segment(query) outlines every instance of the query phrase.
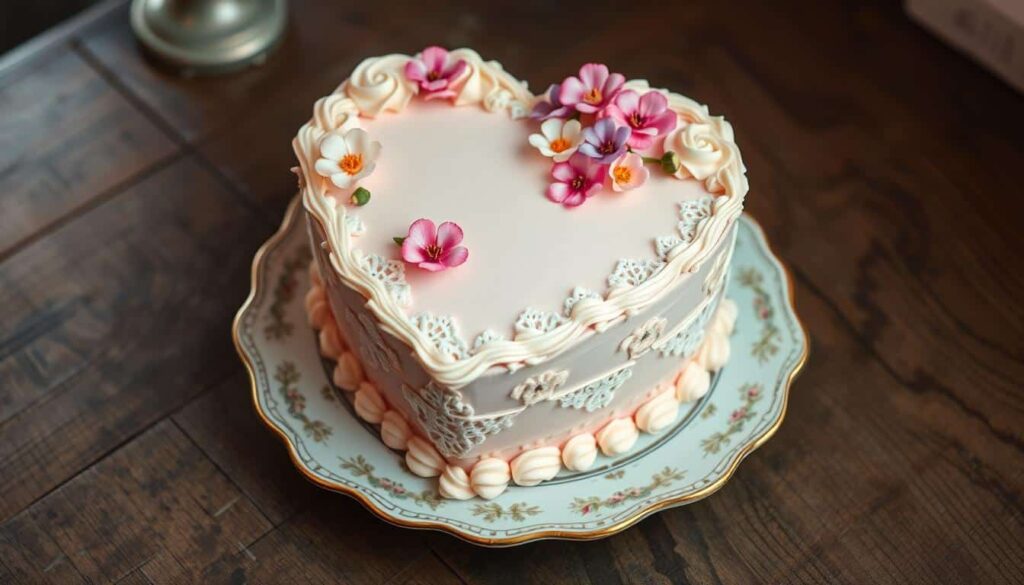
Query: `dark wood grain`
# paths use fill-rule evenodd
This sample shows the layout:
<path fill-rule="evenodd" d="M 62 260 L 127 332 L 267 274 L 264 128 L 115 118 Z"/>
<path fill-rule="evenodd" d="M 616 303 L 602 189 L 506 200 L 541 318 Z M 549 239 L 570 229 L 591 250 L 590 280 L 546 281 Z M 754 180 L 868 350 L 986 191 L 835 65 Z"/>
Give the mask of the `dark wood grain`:
<path fill-rule="evenodd" d="M 175 152 L 173 143 L 105 83 L 98 74 L 73 52 L 64 49 L 39 57 L 0 77 L 0 194 L 0 258 L 5 257 L 22 242 L 71 214 L 94 199 L 109 193 Z"/>
<path fill-rule="evenodd" d="M 113 581 L 488 583 L 1024 583 L 1024 305 L 1019 170 L 1024 164 L 1024 98 L 908 21 L 894 3 L 665 3 L 637 2 L 615 9 L 592 3 L 420 3 L 398 9 L 393 1 L 342 5 L 294 0 L 288 39 L 266 65 L 231 77 L 191 80 L 173 78 L 139 58 L 122 6 L 78 28 L 71 39 L 0 73 L 0 427 L 0 583 Z M 786 422 L 721 491 L 702 502 L 657 514 L 618 536 L 592 543 L 545 542 L 507 550 L 482 550 L 443 535 L 413 532 L 383 524 L 350 500 L 316 489 L 294 472 L 285 450 L 252 413 L 246 380 L 230 347 L 227 322 L 246 292 L 248 261 L 295 191 L 290 140 L 316 98 L 331 91 L 363 56 L 395 51 L 411 52 L 428 43 L 472 46 L 541 90 L 589 59 L 693 96 L 733 121 L 753 186 L 747 204 L 795 275 L 798 309 L 813 338 L 812 358 L 794 388 Z"/>
<path fill-rule="evenodd" d="M 191 159 L 186 158 L 160 170 L 0 264 L 0 321 L 4 332 L 0 394 L 3 405 L 0 430 L 0 517 L 7 518 L 118 446 L 238 368 L 229 335 L 229 321 L 248 288 L 249 258 L 270 228 L 248 213 Z"/>

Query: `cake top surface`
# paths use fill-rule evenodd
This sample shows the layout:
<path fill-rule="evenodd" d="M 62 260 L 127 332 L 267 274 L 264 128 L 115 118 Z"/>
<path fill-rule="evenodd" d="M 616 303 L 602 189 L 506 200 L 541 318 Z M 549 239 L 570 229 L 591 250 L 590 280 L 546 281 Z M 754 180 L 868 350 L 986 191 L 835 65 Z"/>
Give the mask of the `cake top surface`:
<path fill-rule="evenodd" d="M 335 93 L 316 102 L 313 119 L 302 128 L 294 141 L 305 207 L 326 229 L 332 264 L 344 281 L 364 295 L 384 329 L 411 345 L 428 371 L 442 383 L 460 387 L 496 365 L 511 369 L 552 357 L 603 325 L 653 302 L 672 289 L 705 258 L 741 210 L 747 184 L 730 125 L 688 98 L 623 78 L 591 63 L 538 98 L 522 83 L 468 49 L 449 52 L 431 47 L 417 56 L 392 55 L 364 60 Z"/>

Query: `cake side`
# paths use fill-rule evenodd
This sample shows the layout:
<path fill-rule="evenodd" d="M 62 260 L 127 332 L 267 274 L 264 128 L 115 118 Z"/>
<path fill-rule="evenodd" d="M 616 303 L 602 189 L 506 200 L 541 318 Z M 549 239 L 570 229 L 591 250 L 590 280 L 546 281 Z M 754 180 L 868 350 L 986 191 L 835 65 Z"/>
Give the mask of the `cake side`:
<path fill-rule="evenodd" d="M 650 257 L 625 259 L 616 266 L 616 258 L 608 258 L 611 285 L 605 291 L 578 291 L 582 298 L 565 316 L 557 310 L 545 309 L 538 315 L 525 307 L 511 339 L 494 336 L 471 341 L 459 338 L 449 318 L 446 335 L 433 335 L 438 321 L 452 316 L 438 315 L 436 319 L 417 319 L 403 308 L 411 293 L 404 266 L 380 255 L 363 253 L 352 241 L 374 227 L 364 224 L 354 209 L 340 204 L 331 184 L 312 170 L 325 134 L 348 125 L 359 124 L 360 117 L 406 108 L 412 92 L 402 80 L 400 55 L 365 61 L 337 93 L 318 101 L 313 119 L 301 129 L 294 143 L 300 164 L 300 183 L 305 207 L 325 231 L 332 267 L 346 284 L 370 300 L 370 308 L 382 328 L 412 347 L 435 381 L 453 388 L 463 387 L 495 366 L 513 368 L 547 359 L 567 349 L 580 339 L 631 312 L 640 310 L 669 292 L 709 255 L 742 210 L 742 200 L 747 188 L 739 153 L 732 141 L 732 129 L 723 119 L 709 115 L 706 108 L 680 95 L 653 89 L 667 96 L 668 105 L 692 132 L 664 138 L 680 143 L 683 159 L 692 158 L 712 201 L 706 217 L 700 218 L 689 232 L 650 234 Z M 461 52 L 471 67 L 463 85 L 464 102 L 495 110 L 495 115 L 512 113 L 515 104 L 535 99 L 493 62 L 485 62 L 472 52 Z M 379 103 L 365 104 L 370 89 L 377 91 Z M 643 90 L 645 82 L 629 82 L 625 86 Z M 393 234 L 376 234 L 374 238 L 388 240 Z M 685 144 L 698 144 L 686 153 Z"/>
<path fill-rule="evenodd" d="M 639 432 L 664 432 L 680 419 L 680 410 L 708 390 L 709 374 L 726 362 L 736 307 L 721 298 L 747 182 L 729 124 L 689 99 L 633 80 L 615 91 L 660 103 L 658 129 L 643 121 L 643 102 L 626 122 L 643 140 L 630 145 L 592 144 L 590 156 L 601 157 L 605 146 L 620 148 L 613 163 L 555 162 L 546 201 L 535 198 L 534 163 L 513 149 L 498 152 L 517 170 L 500 175 L 488 167 L 459 181 L 447 180 L 463 161 L 486 167 L 489 153 L 475 158 L 474 146 L 495 137 L 500 147 L 522 143 L 513 122 L 531 105 L 535 112 L 558 105 L 553 89 L 547 101 L 532 97 L 521 83 L 469 50 L 458 50 L 443 87 L 450 105 L 476 105 L 493 114 L 450 115 L 444 105 L 409 104 L 421 86 L 410 84 L 409 65 L 425 57 L 393 55 L 364 61 L 334 95 L 321 99 L 293 143 L 300 162 L 299 179 L 315 261 L 307 308 L 324 356 L 334 361 L 334 384 L 350 392 L 357 416 L 376 426 L 385 444 L 405 453 L 407 465 L 417 476 L 440 476 L 440 492 L 448 498 L 495 497 L 510 483 L 530 486 L 553 477 L 563 468 L 578 471 L 594 466 L 599 452 L 610 459 L 629 452 Z M 402 213 L 419 214 L 445 208 L 471 229 L 469 245 L 483 256 L 443 279 L 418 268 L 407 270 L 386 235 L 373 229 L 395 230 L 394 217 Z M 515 309 L 520 299 L 527 304 L 511 326 L 482 329 L 470 343 L 458 328 L 460 317 L 479 328 Z M 596 198 L 581 211 L 573 209 L 588 199 L 597 183 L 572 194 L 579 180 L 637 189 L 635 194 Z M 490 214 L 508 222 L 547 223 L 538 244 L 515 246 L 533 233 L 490 223 Z M 366 136 L 382 136 L 398 155 L 367 179 L 382 150 Z M 356 166 L 343 168 L 350 160 L 325 160 L 342 142 L 360 153 Z M 529 135 L 530 142 L 548 156 L 566 145 Z M 665 174 L 626 185 L 652 162 L 663 166 Z M 559 187 L 558 175 L 595 168 L 605 175 L 582 175 Z M 604 115 L 608 109 L 585 118 L 597 127 L 616 128 Z M 448 125 L 464 131 L 445 141 L 430 141 Z M 596 237 L 601 244 L 581 256 L 564 257 Z M 363 208 L 370 196 L 366 186 L 386 198 L 382 204 Z M 440 150 L 418 157 L 420 144 L 436 142 Z M 580 116 L 544 127 L 568 130 Z M 477 193 L 473 184 L 491 179 L 496 187 Z M 466 262 L 466 248 L 452 250 L 462 254 L 451 266 Z M 549 306 L 563 286 L 569 295 Z M 582 100 L 601 95 L 596 88 Z M 628 110 L 626 99 L 614 103 Z"/>

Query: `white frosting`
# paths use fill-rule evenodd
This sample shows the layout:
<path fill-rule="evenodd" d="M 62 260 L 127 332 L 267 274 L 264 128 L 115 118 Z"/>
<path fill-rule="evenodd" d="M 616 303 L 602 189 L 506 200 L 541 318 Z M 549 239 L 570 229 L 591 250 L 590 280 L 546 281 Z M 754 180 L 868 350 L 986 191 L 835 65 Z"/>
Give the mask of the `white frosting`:
<path fill-rule="evenodd" d="M 406 450 L 408 442 L 412 434 L 411 428 L 402 414 L 394 410 L 388 410 L 382 417 L 380 433 L 382 441 L 390 448 L 398 450 Z"/>
<path fill-rule="evenodd" d="M 406 463 L 410 471 L 421 477 L 434 477 L 440 475 L 446 466 L 446 462 L 429 441 L 418 436 L 413 436 L 407 441 Z"/>
<path fill-rule="evenodd" d="M 325 324 L 319 334 L 319 338 L 320 352 L 322 356 L 329 359 L 336 360 L 346 348 L 340 336 L 340 331 L 332 319 Z"/>
<path fill-rule="evenodd" d="M 453 84 L 459 88 L 453 104 L 457 106 L 473 104 L 481 104 L 489 111 L 508 109 L 514 106 L 513 101 L 518 102 L 521 107 L 528 108 L 532 103 L 533 97 L 524 84 L 506 72 L 498 61 L 485 62 L 473 49 L 464 48 L 451 51 L 449 55 L 451 60 L 464 59 L 467 64 L 466 70 Z"/>
<path fill-rule="evenodd" d="M 573 437 L 565 444 L 562 450 L 562 460 L 566 468 L 575 471 L 584 471 L 590 468 L 596 460 L 597 452 L 596 439 L 591 433 L 584 433 Z"/>
<path fill-rule="evenodd" d="M 404 68 L 410 57 L 406 55 L 393 54 L 384 56 L 369 58 L 360 63 L 342 86 L 342 90 L 356 105 L 363 115 L 373 117 L 384 111 L 398 112 L 404 109 L 410 100 L 417 92 L 417 86 L 405 77 Z"/>
<path fill-rule="evenodd" d="M 362 252 L 349 245 L 356 225 L 349 220 L 350 207 L 334 204 L 322 180 L 306 181 L 303 190 L 304 206 L 324 228 L 331 249 L 330 262 L 342 282 L 369 299 L 368 306 L 382 328 L 411 346 L 432 379 L 446 386 L 459 389 L 499 363 L 511 367 L 543 361 L 575 344 L 579 339 L 627 315 L 641 310 L 673 291 L 679 279 L 684 278 L 708 256 L 739 214 L 748 188 L 738 150 L 732 142 L 732 127 L 707 115 L 707 109 L 681 97 L 669 96 L 670 107 L 686 120 L 702 126 L 676 138 L 693 147 L 691 152 L 679 153 L 688 172 L 705 176 L 707 190 L 725 195 L 714 202 L 711 217 L 704 221 L 691 242 L 684 242 L 664 252 L 664 264 L 641 282 L 609 291 L 603 299 L 589 299 L 572 307 L 570 316 L 549 330 L 513 339 L 494 339 L 454 358 L 416 327 L 410 315 L 392 298 L 391 290 L 361 267 Z M 409 57 L 393 55 L 364 61 L 341 90 L 367 115 L 403 109 L 417 89 L 406 81 L 401 69 Z M 455 56 L 466 59 L 470 67 L 456 83 L 458 103 L 472 103 L 478 99 L 485 109 L 505 101 L 496 96 L 503 91 L 512 95 L 513 102 L 531 97 L 525 87 L 492 62 L 484 62 L 473 51 L 452 51 Z M 300 130 L 293 142 L 303 176 L 311 177 L 319 140 L 341 116 L 321 114 Z M 476 257 L 494 256 L 493 250 L 484 250 L 468 231 L 466 240 Z M 389 181 L 382 164 L 369 180 Z M 459 274 L 471 274 L 471 268 L 462 268 L 447 280 L 456 283 Z M 394 230 L 384 225 L 380 241 L 388 240 Z M 589 209 L 610 204 L 596 196 Z M 427 285 L 425 280 L 411 283 L 414 290 Z M 339 112 L 348 106 L 334 105 Z M 708 155 L 707 145 L 712 145 L 712 154 Z M 372 230 L 376 223 L 366 222 Z M 541 196 L 541 203 L 550 206 Z"/>
<path fill-rule="evenodd" d="M 595 435 L 602 452 L 608 456 L 615 456 L 627 452 L 635 443 L 639 436 L 637 427 L 631 418 L 619 418 L 610 422 Z"/>
<path fill-rule="evenodd" d="M 375 386 L 367 382 L 362 382 L 355 393 L 354 406 L 357 415 L 364 420 L 372 424 L 379 424 L 383 419 L 384 414 L 387 410 L 387 406 L 383 398 Z"/>
<path fill-rule="evenodd" d="M 729 299 L 723 299 L 719 305 L 714 318 L 708 328 L 721 335 L 728 336 L 733 332 L 736 319 L 738 315 L 738 308 L 733 300 Z"/>
<path fill-rule="evenodd" d="M 453 466 L 449 465 L 444 470 L 439 479 L 439 492 L 441 496 L 449 499 L 462 500 L 466 500 L 471 498 L 475 495 L 470 483 L 470 479 L 465 470 L 458 466 Z"/>
<path fill-rule="evenodd" d="M 326 130 L 341 130 L 346 131 L 352 128 L 359 127 L 359 109 L 355 101 L 341 94 L 334 94 L 318 99 L 314 106 L 313 122 L 318 126 Z"/>
<path fill-rule="evenodd" d="M 694 357 L 694 361 L 700 363 L 703 367 L 712 372 L 717 371 L 726 364 L 730 356 L 731 349 L 728 337 L 716 331 L 709 331 L 705 338 L 704 342 Z"/>
<path fill-rule="evenodd" d="M 525 451 L 514 459 L 510 465 L 512 477 L 516 484 L 523 486 L 532 486 L 553 478 L 561 468 L 560 452 L 557 447 L 549 446 Z"/>
<path fill-rule="evenodd" d="M 352 353 L 346 351 L 339 357 L 334 370 L 332 378 L 335 385 L 345 390 L 352 391 L 357 390 L 364 377 L 363 371 L 358 361 Z"/>
<path fill-rule="evenodd" d="M 503 460 L 495 458 L 489 458 L 479 461 L 472 469 L 470 475 L 470 482 L 475 493 L 485 499 L 493 499 L 505 491 L 511 478 L 510 465 Z"/>
<path fill-rule="evenodd" d="M 676 419 L 679 409 L 679 403 L 675 397 L 674 388 L 669 387 L 641 406 L 634 415 L 636 425 L 641 431 L 649 433 L 658 433 L 668 428 Z"/>
<path fill-rule="evenodd" d="M 707 392 L 710 386 L 710 373 L 695 359 L 691 359 L 681 372 L 675 383 L 675 396 L 678 401 L 684 403 L 696 400 L 704 396 Z"/>

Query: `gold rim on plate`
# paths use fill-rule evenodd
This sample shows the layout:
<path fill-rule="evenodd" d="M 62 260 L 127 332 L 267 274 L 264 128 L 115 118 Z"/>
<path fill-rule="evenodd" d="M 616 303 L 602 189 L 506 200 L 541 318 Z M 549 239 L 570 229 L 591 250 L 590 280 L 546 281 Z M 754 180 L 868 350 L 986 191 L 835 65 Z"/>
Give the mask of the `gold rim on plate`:
<path fill-rule="evenodd" d="M 788 309 L 795 319 L 804 339 L 802 352 L 784 384 L 781 410 L 776 420 L 763 433 L 740 450 L 724 473 L 714 482 L 698 490 L 653 503 L 625 520 L 590 531 L 549 530 L 522 534 L 506 538 L 487 538 L 465 533 L 446 523 L 433 521 L 416 522 L 397 518 L 380 509 L 358 489 L 327 481 L 312 474 L 299 459 L 296 447 L 282 430 L 269 419 L 260 407 L 254 366 L 242 345 L 239 333 L 242 319 L 256 298 L 266 256 L 287 234 L 301 206 L 299 197 L 295 197 L 289 205 L 280 227 L 257 251 L 252 264 L 250 293 L 236 314 L 232 326 L 232 336 L 235 346 L 248 374 L 254 407 L 263 423 L 275 433 L 286 445 L 293 464 L 305 478 L 320 487 L 352 497 L 377 516 L 388 523 L 406 528 L 442 531 L 469 542 L 486 546 L 510 546 L 541 539 L 594 540 L 617 534 L 655 513 L 665 509 L 698 501 L 717 491 L 732 477 L 742 461 L 775 434 L 785 418 L 792 382 L 803 368 L 809 355 L 810 339 L 807 329 L 795 309 L 794 282 L 790 271 L 780 259 L 758 222 L 750 214 L 745 214 L 766 246 L 771 257 L 785 275 Z"/>

